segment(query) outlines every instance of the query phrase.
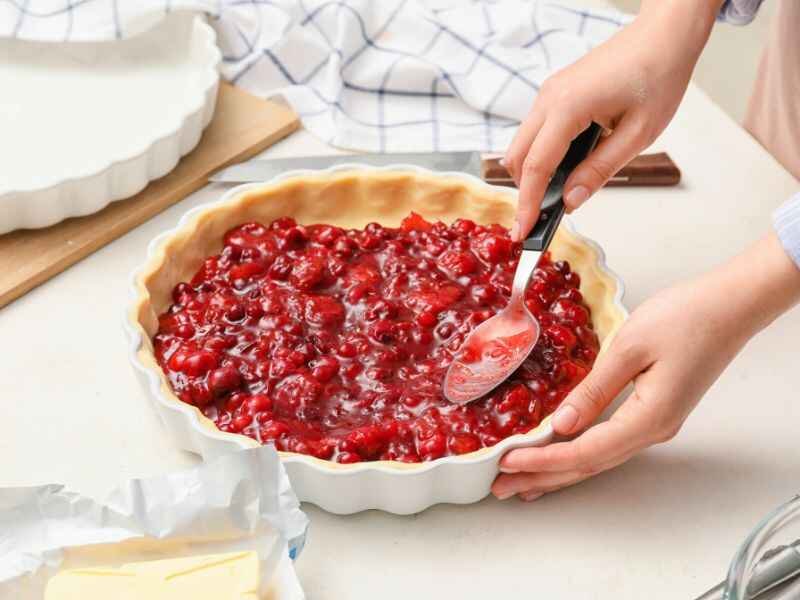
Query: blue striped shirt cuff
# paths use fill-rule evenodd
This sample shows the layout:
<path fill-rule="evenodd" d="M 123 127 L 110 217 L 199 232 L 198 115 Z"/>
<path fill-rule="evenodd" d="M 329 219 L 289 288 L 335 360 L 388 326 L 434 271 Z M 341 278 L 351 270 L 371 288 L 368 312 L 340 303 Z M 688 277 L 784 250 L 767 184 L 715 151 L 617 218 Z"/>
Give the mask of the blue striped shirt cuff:
<path fill-rule="evenodd" d="M 773 225 L 782 244 L 786 251 L 800 269 L 800 193 L 799 193 L 776 210 L 773 215 Z"/>
<path fill-rule="evenodd" d="M 718 20 L 737 25 L 745 25 L 750 23 L 754 19 L 763 0 L 726 0 L 721 8 L 718 16 Z"/>

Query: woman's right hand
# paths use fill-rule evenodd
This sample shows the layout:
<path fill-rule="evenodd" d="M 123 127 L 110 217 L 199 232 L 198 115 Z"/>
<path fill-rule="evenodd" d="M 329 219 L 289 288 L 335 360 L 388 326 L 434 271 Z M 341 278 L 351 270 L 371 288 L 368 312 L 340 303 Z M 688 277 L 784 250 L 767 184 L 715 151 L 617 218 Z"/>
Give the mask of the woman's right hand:
<path fill-rule="evenodd" d="M 505 156 L 505 162 L 520 191 L 517 220 L 512 232 L 514 240 L 524 239 L 538 218 L 539 208 L 550 178 L 565 154 L 571 141 L 594 121 L 611 133 L 604 137 L 590 156 L 579 165 L 566 182 L 563 198 L 569 212 L 583 203 L 620 169 L 656 138 L 672 118 L 686 89 L 696 62 L 710 34 L 721 0 L 651 0 L 643 3 L 639 16 L 623 30 L 575 63 L 551 76 L 543 85 L 529 114 L 521 125 Z"/>

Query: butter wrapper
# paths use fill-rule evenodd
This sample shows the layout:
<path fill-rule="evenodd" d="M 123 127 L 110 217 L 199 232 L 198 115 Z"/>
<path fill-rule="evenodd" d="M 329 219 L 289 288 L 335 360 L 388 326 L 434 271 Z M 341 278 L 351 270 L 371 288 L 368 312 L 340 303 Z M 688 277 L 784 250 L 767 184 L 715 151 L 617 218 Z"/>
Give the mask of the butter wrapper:
<path fill-rule="evenodd" d="M 277 454 L 271 445 L 228 454 L 194 468 L 165 475 L 127 481 L 112 491 L 104 502 L 98 502 L 58 485 L 9 488 L 0 488 L 0 600 L 42 600 L 48 580 L 62 569 L 113 566 L 134 562 L 235 552 L 254 551 L 259 557 L 261 597 L 273 600 L 302 600 L 304 596 L 291 562 L 303 548 L 308 524 Z"/>

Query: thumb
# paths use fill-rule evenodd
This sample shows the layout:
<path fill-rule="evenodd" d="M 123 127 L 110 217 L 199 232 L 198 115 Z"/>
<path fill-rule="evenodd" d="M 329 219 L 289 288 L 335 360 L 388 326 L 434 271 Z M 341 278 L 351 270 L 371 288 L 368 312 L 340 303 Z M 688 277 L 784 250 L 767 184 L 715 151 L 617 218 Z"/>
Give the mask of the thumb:
<path fill-rule="evenodd" d="M 607 353 L 600 357 L 592 370 L 569 394 L 553 415 L 552 422 L 554 430 L 558 435 L 569 435 L 586 429 L 608 406 L 621 391 L 643 370 L 647 367 L 643 352 L 631 346 L 625 346 L 624 342 L 612 344 Z"/>

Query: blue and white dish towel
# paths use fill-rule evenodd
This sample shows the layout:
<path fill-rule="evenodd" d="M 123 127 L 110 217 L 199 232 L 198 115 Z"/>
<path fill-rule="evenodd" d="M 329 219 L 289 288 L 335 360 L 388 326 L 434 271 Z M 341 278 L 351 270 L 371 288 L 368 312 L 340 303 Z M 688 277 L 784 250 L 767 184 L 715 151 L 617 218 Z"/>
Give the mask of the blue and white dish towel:
<path fill-rule="evenodd" d="M 335 146 L 372 152 L 471 150 L 503 151 L 511 140 L 518 123 L 528 111 L 541 83 L 553 72 L 570 63 L 612 35 L 628 18 L 617 11 L 586 10 L 573 3 L 527 0 L 451 0 L 447 1 L 389 0 L 0 0 L 0 36 L 49 41 L 98 41 L 132 36 L 152 26 L 171 11 L 188 10 L 206 12 L 217 33 L 223 56 L 222 76 L 263 98 L 281 93 L 301 116 L 304 126 L 319 138 Z"/>

